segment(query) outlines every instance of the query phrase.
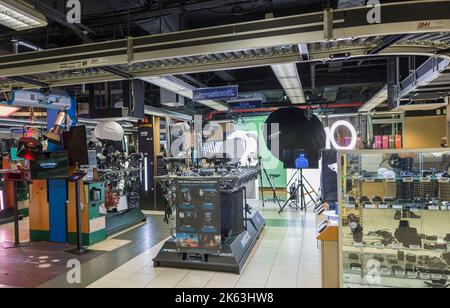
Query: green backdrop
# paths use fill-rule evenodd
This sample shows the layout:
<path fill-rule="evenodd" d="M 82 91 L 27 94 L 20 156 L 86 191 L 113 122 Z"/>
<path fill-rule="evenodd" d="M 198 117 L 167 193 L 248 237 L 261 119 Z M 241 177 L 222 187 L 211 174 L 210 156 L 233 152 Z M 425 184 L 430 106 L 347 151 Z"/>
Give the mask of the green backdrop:
<path fill-rule="evenodd" d="M 259 149 L 259 155 L 263 158 L 262 160 L 263 164 L 266 169 L 268 174 L 278 174 L 281 176 L 275 180 L 272 184 L 278 188 L 285 188 L 287 184 L 287 172 L 284 168 L 283 164 L 276 158 L 272 154 L 267 147 L 264 140 L 264 136 L 263 132 L 264 130 L 263 125 L 267 118 L 267 116 L 258 116 L 245 118 L 242 120 L 244 121 L 237 124 L 236 129 L 239 130 L 251 132 L 257 132 L 258 137 Z M 271 187 L 263 174 L 263 187 Z"/>

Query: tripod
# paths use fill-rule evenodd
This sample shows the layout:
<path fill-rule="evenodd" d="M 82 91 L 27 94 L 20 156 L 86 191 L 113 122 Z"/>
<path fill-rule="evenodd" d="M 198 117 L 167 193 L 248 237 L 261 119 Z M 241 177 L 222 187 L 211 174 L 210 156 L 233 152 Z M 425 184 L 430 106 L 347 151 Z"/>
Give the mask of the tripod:
<path fill-rule="evenodd" d="M 298 210 L 306 211 L 308 203 L 306 202 L 305 193 L 307 194 L 316 207 L 317 203 L 313 196 L 314 194 L 318 199 L 319 196 L 310 183 L 303 175 L 303 169 L 297 169 L 294 174 L 290 182 L 296 177 L 298 178 L 294 184 L 296 189 L 292 192 L 290 197 L 284 204 L 280 209 L 279 213 L 281 214 L 287 206 L 293 203 L 295 205 L 295 209 Z"/>

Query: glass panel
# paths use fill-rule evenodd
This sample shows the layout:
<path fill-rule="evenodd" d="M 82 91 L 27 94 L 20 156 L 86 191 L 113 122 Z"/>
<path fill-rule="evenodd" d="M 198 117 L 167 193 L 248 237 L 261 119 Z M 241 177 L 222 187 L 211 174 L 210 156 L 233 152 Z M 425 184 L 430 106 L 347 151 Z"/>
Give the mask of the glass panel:
<path fill-rule="evenodd" d="M 340 166 L 339 170 L 341 182 L 340 207 L 341 221 L 342 281 L 344 287 L 445 287 L 450 279 L 450 254 L 448 248 L 450 241 L 450 174 L 450 152 L 410 152 L 381 151 L 374 153 L 361 151 L 340 154 Z"/>

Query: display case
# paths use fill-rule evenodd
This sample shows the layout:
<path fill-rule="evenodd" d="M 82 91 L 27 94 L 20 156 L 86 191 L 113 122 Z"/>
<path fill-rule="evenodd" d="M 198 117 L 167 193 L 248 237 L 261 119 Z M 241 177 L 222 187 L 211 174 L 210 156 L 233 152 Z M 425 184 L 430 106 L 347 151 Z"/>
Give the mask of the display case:
<path fill-rule="evenodd" d="M 450 255 L 449 251 L 450 239 L 450 150 L 437 149 L 432 150 L 347 151 L 339 153 L 339 186 L 340 224 L 340 287 L 363 287 L 440 288 L 450 288 Z"/>

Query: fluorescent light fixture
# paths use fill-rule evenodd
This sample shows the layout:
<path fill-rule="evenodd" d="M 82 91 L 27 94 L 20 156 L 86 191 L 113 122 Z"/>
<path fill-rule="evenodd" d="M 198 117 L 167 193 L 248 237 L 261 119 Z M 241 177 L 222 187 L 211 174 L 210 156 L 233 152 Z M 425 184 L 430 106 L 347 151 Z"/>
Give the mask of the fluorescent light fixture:
<path fill-rule="evenodd" d="M 304 95 L 303 89 L 295 62 L 290 64 L 286 64 L 272 65 L 272 69 L 284 90 L 287 94 L 291 100 L 292 104 L 306 104 L 306 99 Z"/>
<path fill-rule="evenodd" d="M 186 98 L 193 99 L 193 91 L 197 88 L 173 76 L 167 76 L 155 77 L 151 77 L 145 77 L 139 78 L 142 80 L 177 94 Z M 204 105 L 218 111 L 224 111 L 228 110 L 228 107 L 220 101 L 214 101 L 209 100 L 205 101 L 198 102 Z"/>
<path fill-rule="evenodd" d="M 21 109 L 17 107 L 7 106 L 0 106 L 0 118 L 6 118 L 10 116 L 16 112 L 20 110 Z"/>
<path fill-rule="evenodd" d="M 387 85 L 383 88 L 368 101 L 362 106 L 360 107 L 359 112 L 369 112 L 371 111 L 388 100 L 388 89 Z"/>
<path fill-rule="evenodd" d="M 0 0 L 0 24 L 17 31 L 19 31 L 41 27 L 47 26 L 47 21 L 44 15 L 36 10 L 31 6 L 21 0 Z"/>
<path fill-rule="evenodd" d="M 272 69 L 277 77 L 280 78 L 296 78 L 298 77 L 298 73 L 296 65 L 296 64 L 291 63 L 293 64 L 286 64 L 272 65 Z"/>

